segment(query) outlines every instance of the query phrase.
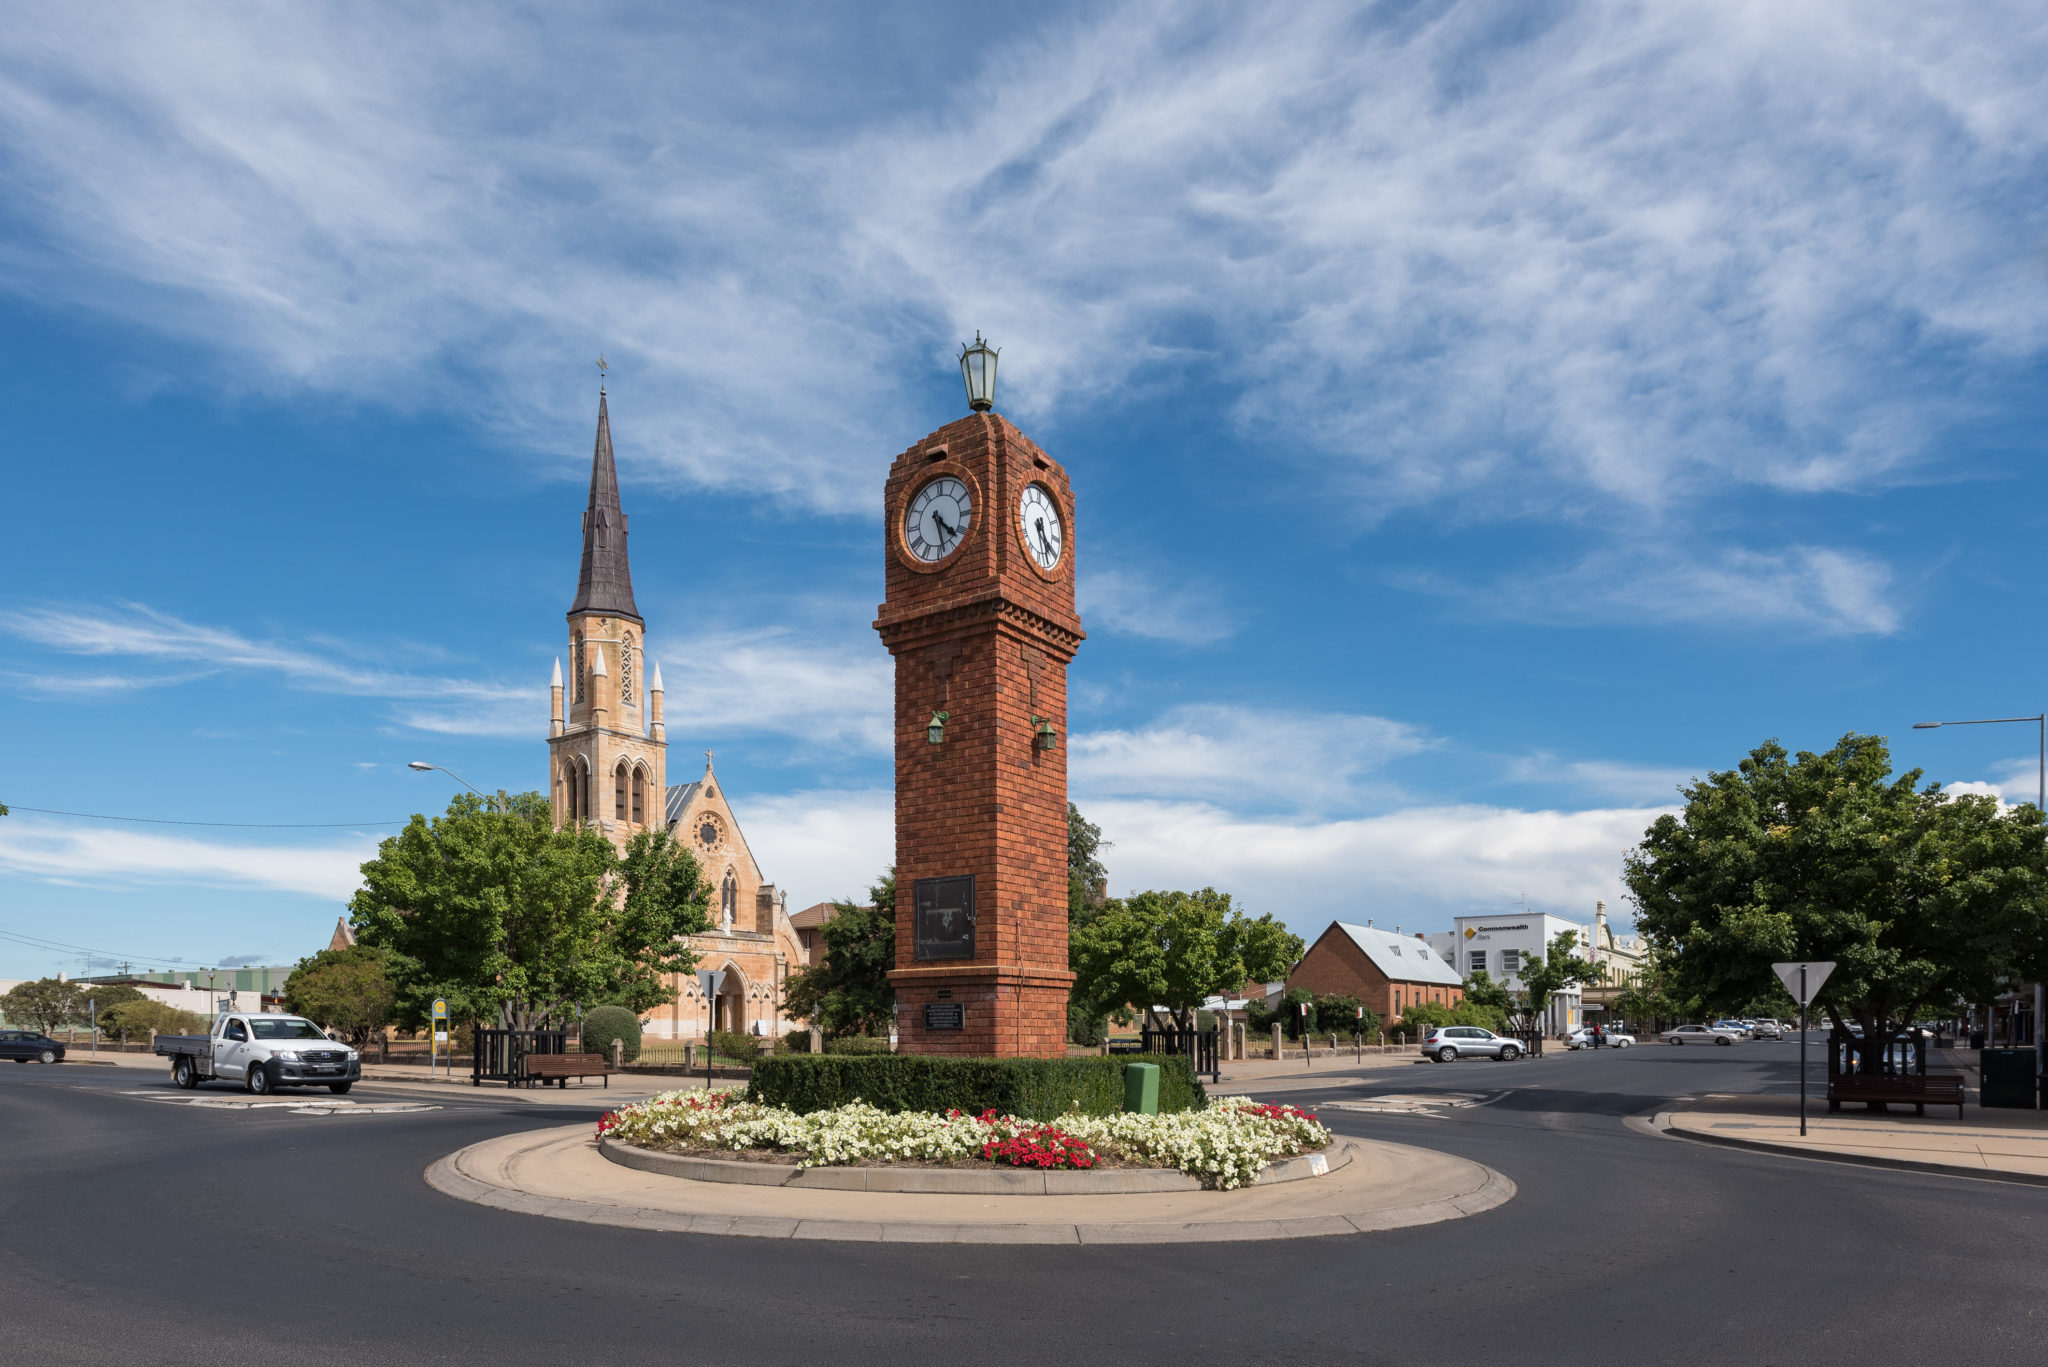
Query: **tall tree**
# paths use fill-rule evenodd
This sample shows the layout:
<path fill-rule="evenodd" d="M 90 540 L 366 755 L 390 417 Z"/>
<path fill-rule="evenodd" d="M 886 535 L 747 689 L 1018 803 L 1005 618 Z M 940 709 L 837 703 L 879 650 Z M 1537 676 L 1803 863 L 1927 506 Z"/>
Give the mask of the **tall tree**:
<path fill-rule="evenodd" d="M 598 1000 L 619 960 L 606 935 L 616 858 L 608 838 L 589 826 L 554 829 L 546 799 L 532 791 L 510 799 L 509 810 L 493 810 L 471 793 L 456 796 L 442 818 L 413 817 L 401 833 L 382 842 L 376 857 L 362 866 L 364 883 L 350 902 L 358 942 L 391 950 L 399 1024 L 425 1024 L 433 997 L 445 996 L 457 1020 L 496 1020 L 507 1027 L 532 1028 L 578 1001 Z"/>
<path fill-rule="evenodd" d="M 86 998 L 76 984 L 54 978 L 44 978 L 20 983 L 0 998 L 0 1013 L 19 1027 L 32 1028 L 46 1034 L 68 1025 L 86 1022 Z"/>
<path fill-rule="evenodd" d="M 357 1050 L 367 1049 L 395 1019 L 396 991 L 389 972 L 390 952 L 374 945 L 360 943 L 342 950 L 322 950 L 298 963 L 285 982 L 284 993 L 288 1009 L 337 1032 Z"/>
<path fill-rule="evenodd" d="M 1103 838 L 1101 828 L 1085 818 L 1071 801 L 1068 810 L 1068 884 L 1070 928 L 1085 925 L 1100 909 L 1106 900 L 1107 870 L 1100 857 L 1101 852 L 1111 847 L 1111 843 Z"/>
<path fill-rule="evenodd" d="M 820 929 L 825 952 L 819 961 L 790 975 L 784 984 L 783 1007 L 788 1016 L 811 1021 L 824 1033 L 833 1037 L 884 1033 L 893 1016 L 894 992 L 887 975 L 895 967 L 895 870 L 887 869 L 869 891 L 872 905 L 862 906 L 845 899 L 834 903 L 834 914 Z"/>
<path fill-rule="evenodd" d="M 81 995 L 87 999 L 93 1020 L 103 1032 L 116 1033 L 125 1043 L 126 1035 L 120 1033 L 114 1017 L 115 1008 L 146 999 L 145 994 L 134 987 L 124 984 L 79 984 Z"/>
<path fill-rule="evenodd" d="M 1601 981 L 1601 969 L 1577 953 L 1577 932 L 1567 931 L 1554 936 L 1546 951 L 1525 957 L 1518 972 L 1523 1000 L 1532 1016 L 1541 1014 L 1551 996 L 1574 986 Z"/>
<path fill-rule="evenodd" d="M 1207 887 L 1193 893 L 1151 891 L 1107 903 L 1098 915 L 1073 935 L 1073 959 L 1078 974 L 1073 994 L 1084 1001 L 1111 1008 L 1128 1004 L 1141 1010 L 1164 1009 L 1183 1029 L 1192 1025 L 1195 1011 L 1208 995 L 1237 993 L 1249 978 L 1282 979 L 1304 952 L 1304 943 L 1268 914 L 1253 919 L 1232 908 L 1230 896 Z"/>
<path fill-rule="evenodd" d="M 607 941 L 612 961 L 606 970 L 613 985 L 606 999 L 640 1016 L 674 1000 L 675 992 L 662 979 L 692 972 L 697 958 L 682 937 L 709 930 L 711 888 L 690 848 L 663 829 L 642 831 L 629 841 L 619 869 L 624 891 L 618 910 L 607 914 Z"/>
<path fill-rule="evenodd" d="M 1756 748 L 1735 770 L 1712 774 L 1688 787 L 1683 812 L 1658 818 L 1626 861 L 1626 879 L 1641 913 L 1637 923 L 1670 971 L 1669 991 L 1713 1010 L 1730 1010 L 1771 990 L 1773 961 L 1832 960 L 1838 965 L 1816 1000 L 1838 1027 L 1855 1020 L 1867 1041 L 1882 1046 L 1924 1009 L 1990 999 L 2013 984 L 2048 975 L 2048 829 L 2032 804 L 2004 812 L 1989 796 L 1951 796 L 1913 770 L 1893 778 L 1884 740 L 1851 733 L 1824 754 L 1789 754 L 1774 740 Z M 1882 1049 L 1865 1051 L 1865 1067 L 1881 1067 Z"/>

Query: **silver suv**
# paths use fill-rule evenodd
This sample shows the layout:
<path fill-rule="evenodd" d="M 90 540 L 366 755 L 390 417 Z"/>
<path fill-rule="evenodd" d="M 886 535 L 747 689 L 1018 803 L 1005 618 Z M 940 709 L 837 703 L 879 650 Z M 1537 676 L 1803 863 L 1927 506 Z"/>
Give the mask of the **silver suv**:
<path fill-rule="evenodd" d="M 1521 1044 L 1513 1038 L 1497 1035 L 1483 1028 L 1467 1026 L 1443 1026 L 1431 1028 L 1422 1042 L 1421 1050 L 1424 1055 L 1439 1063 L 1450 1063 L 1461 1057 L 1488 1057 L 1503 1061 L 1518 1058 L 1523 1052 Z"/>

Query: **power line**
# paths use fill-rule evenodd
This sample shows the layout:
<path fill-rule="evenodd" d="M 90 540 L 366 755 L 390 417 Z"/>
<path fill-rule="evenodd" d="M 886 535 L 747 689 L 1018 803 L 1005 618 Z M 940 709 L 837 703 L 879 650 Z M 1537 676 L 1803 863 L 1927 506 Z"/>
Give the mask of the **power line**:
<path fill-rule="evenodd" d="M 165 824 L 179 826 L 256 829 L 322 829 L 376 827 L 408 824 L 403 821 L 369 821 L 342 823 L 264 823 L 218 822 L 144 818 L 83 813 L 14 805 L 12 810 L 87 819 L 116 821 L 145 824 Z"/>
<path fill-rule="evenodd" d="M 219 967 L 185 959 L 179 956 L 139 954 L 127 954 L 95 947 L 70 944 L 0 928 L 0 940 L 6 940 L 53 953 L 90 955 L 107 959 L 184 965 L 188 968 Z"/>

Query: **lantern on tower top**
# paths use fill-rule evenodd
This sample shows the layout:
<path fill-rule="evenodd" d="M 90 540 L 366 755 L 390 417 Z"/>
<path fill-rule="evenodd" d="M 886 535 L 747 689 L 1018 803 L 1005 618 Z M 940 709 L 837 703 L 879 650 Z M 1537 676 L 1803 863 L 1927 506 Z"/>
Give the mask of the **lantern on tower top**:
<path fill-rule="evenodd" d="M 991 410 L 999 351 L 988 346 L 977 330 L 975 342 L 971 346 L 963 345 L 960 362 L 971 409 L 977 413 Z"/>

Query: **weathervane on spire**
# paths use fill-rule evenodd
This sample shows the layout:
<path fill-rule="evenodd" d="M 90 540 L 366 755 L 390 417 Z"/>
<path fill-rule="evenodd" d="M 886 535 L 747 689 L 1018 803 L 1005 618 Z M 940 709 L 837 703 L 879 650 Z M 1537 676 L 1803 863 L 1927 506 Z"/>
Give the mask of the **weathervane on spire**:
<path fill-rule="evenodd" d="M 609 368 L 604 357 L 601 353 L 596 362 L 596 367 L 600 373 L 600 388 L 601 396 L 605 391 L 605 378 Z"/>

